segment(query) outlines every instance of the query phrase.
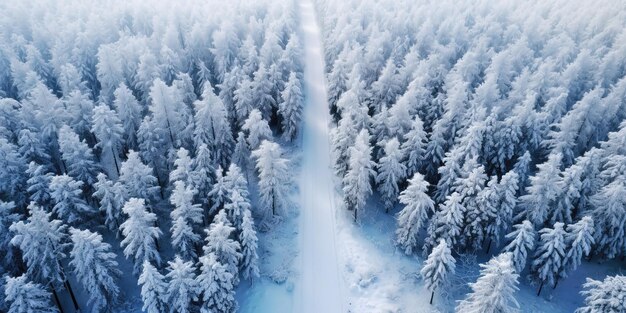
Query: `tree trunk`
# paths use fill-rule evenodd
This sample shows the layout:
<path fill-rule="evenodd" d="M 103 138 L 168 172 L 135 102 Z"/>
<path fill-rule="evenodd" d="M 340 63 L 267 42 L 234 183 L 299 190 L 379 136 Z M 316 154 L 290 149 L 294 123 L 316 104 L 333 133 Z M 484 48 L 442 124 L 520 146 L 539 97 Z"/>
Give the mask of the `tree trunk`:
<path fill-rule="evenodd" d="M 60 313 L 64 313 L 63 309 L 60 302 L 58 295 L 54 287 L 51 283 L 51 288 L 54 300 L 55 303 L 58 308 Z"/>
<path fill-rule="evenodd" d="M 554 290 L 557 286 L 559 281 L 559 277 L 558 276 L 553 287 Z"/>
<path fill-rule="evenodd" d="M 487 254 L 489 253 L 492 242 L 492 240 L 490 237 L 487 248 L 486 253 Z"/>
<path fill-rule="evenodd" d="M 354 211 L 354 221 L 356 224 L 357 220 L 357 209 L 355 206 Z"/>
<path fill-rule="evenodd" d="M 72 301 L 76 311 L 80 310 L 75 296 L 70 283 L 69 284 L 69 280 L 66 278 L 64 282 L 66 288 L 70 294 Z"/>
<path fill-rule="evenodd" d="M 541 291 L 544 284 L 544 281 L 542 281 L 538 290 L 537 295 L 538 296 L 539 296 Z"/>
<path fill-rule="evenodd" d="M 431 294 L 429 305 L 430 303 L 432 306 L 434 295 L 434 291 L 432 291 Z"/>
<path fill-rule="evenodd" d="M 117 156 L 115 152 L 115 148 L 114 150 L 112 146 L 111 149 L 113 155 L 114 161 L 116 168 L 118 176 L 119 178 L 120 174 L 120 170 L 117 159 Z"/>

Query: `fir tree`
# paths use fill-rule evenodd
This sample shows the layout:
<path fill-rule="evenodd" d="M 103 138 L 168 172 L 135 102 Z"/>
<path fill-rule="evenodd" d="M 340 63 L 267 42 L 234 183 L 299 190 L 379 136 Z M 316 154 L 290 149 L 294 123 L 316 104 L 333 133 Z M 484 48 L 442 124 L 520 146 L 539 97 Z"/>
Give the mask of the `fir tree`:
<path fill-rule="evenodd" d="M 370 136 L 367 130 L 363 129 L 359 134 L 356 139 L 354 146 L 349 149 L 349 164 L 348 171 L 343 180 L 343 184 L 344 200 L 348 209 L 354 211 L 354 220 L 357 221 L 357 212 L 365 205 L 367 198 L 372 192 L 370 180 L 375 174 L 373 169 L 374 163 L 371 159 L 372 149 L 369 144 Z"/>
<path fill-rule="evenodd" d="M 5 300 L 8 304 L 8 313 L 28 313 L 32 312 L 47 313 L 55 313 L 59 311 L 56 308 L 51 306 L 50 300 L 51 296 L 50 292 L 45 289 L 42 285 L 28 281 L 26 274 L 16 277 L 6 277 L 6 284 L 4 287 Z"/>
<path fill-rule="evenodd" d="M 216 255 L 210 252 L 200 258 L 200 268 L 201 272 L 197 279 L 200 287 L 200 291 L 202 295 L 202 304 L 201 313 L 222 312 L 235 312 L 237 309 L 237 303 L 235 298 L 234 275 L 228 270 L 228 266 L 218 261 Z"/>
<path fill-rule="evenodd" d="M 213 87 L 209 84 L 205 84 L 201 99 L 194 102 L 195 113 L 194 118 L 195 123 L 194 138 L 194 142 L 198 148 L 202 143 L 207 145 L 212 154 L 211 156 L 214 161 L 224 166 L 228 163 L 234 142 L 227 114 L 227 110 L 221 99 L 214 94 Z"/>
<path fill-rule="evenodd" d="M 176 181 L 174 184 L 174 189 L 170 197 L 170 203 L 175 207 L 170 214 L 173 222 L 171 229 L 172 235 L 172 243 L 185 260 L 196 259 L 195 245 L 199 243 L 201 236 L 194 232 L 194 226 L 202 223 L 203 217 L 202 210 L 199 204 L 194 204 L 193 201 L 196 191 L 190 187 L 186 187 L 182 181 Z"/>
<path fill-rule="evenodd" d="M 594 220 L 589 216 L 585 216 L 574 224 L 569 224 L 567 227 L 567 233 L 565 236 L 565 240 L 567 244 L 567 250 L 564 263 L 566 267 L 573 271 L 579 266 L 583 256 L 588 256 L 591 252 L 591 248 L 594 243 Z"/>
<path fill-rule="evenodd" d="M 536 233 L 531 222 L 526 220 L 521 223 L 513 226 L 514 231 L 506 235 L 506 239 L 510 241 L 503 249 L 503 251 L 512 253 L 512 260 L 517 272 L 520 273 L 524 270 L 529 253 L 534 248 Z"/>
<path fill-rule="evenodd" d="M 51 199 L 49 187 L 51 181 L 53 176 L 52 173 L 47 172 L 47 168 L 43 165 L 39 165 L 33 161 L 29 165 L 27 172 L 30 176 L 27 182 L 28 187 L 27 191 L 28 191 L 30 200 L 41 206 L 45 206 L 49 203 Z"/>
<path fill-rule="evenodd" d="M 261 215 L 265 218 L 272 216 L 280 215 L 285 212 L 287 204 L 287 196 L 289 184 L 288 160 L 282 157 L 283 152 L 279 144 L 264 140 L 257 150 L 253 151 L 252 155 L 256 160 L 256 166 L 259 176 L 260 204 L 262 212 Z"/>
<path fill-rule="evenodd" d="M 157 180 L 153 175 L 153 169 L 147 165 L 144 164 L 141 160 L 138 153 L 131 150 L 129 151 L 127 160 L 122 163 L 121 172 L 119 179 L 119 182 L 125 187 L 129 197 L 141 198 L 149 201 L 155 198 L 157 192 L 159 192 L 159 187 L 157 184 Z"/>
<path fill-rule="evenodd" d="M 427 289 L 431 291 L 431 295 L 430 304 L 432 304 L 435 290 L 439 289 L 447 283 L 449 276 L 454 274 L 455 270 L 455 259 L 451 256 L 451 251 L 445 240 L 441 239 L 438 244 L 429 255 L 422 268 L 420 273 L 426 284 Z"/>
<path fill-rule="evenodd" d="M 611 258 L 626 254 L 626 246 L 624 239 L 626 236 L 626 210 L 626 199 L 624 196 L 626 193 L 626 175 L 620 175 L 612 182 L 606 185 L 596 194 L 591 198 L 591 202 L 593 209 L 591 212 L 596 229 L 595 234 L 595 241 L 598 248 L 598 252 L 602 253 Z"/>
<path fill-rule="evenodd" d="M 160 313 L 166 311 L 166 302 L 165 298 L 167 285 L 165 278 L 147 259 L 143 264 L 141 275 L 139 276 L 138 283 L 141 287 L 141 296 L 143 303 L 142 310 L 148 313 Z"/>
<path fill-rule="evenodd" d="M 626 276 L 620 275 L 613 276 L 607 276 L 603 281 L 599 281 L 588 278 L 584 286 L 585 290 L 580 293 L 586 297 L 584 306 L 576 310 L 576 313 L 594 313 L 617 312 L 622 312 L 626 311 L 626 302 L 623 301 L 626 283 Z"/>
<path fill-rule="evenodd" d="M 385 143 L 384 148 L 385 155 L 381 158 L 376 167 L 377 167 L 376 183 L 378 184 L 378 190 L 381 195 L 386 212 L 389 212 L 398 197 L 399 191 L 399 183 L 405 178 L 406 172 L 406 166 L 401 161 L 401 153 L 398 140 L 395 137 Z"/>
<path fill-rule="evenodd" d="M 260 276 L 258 265 L 258 254 L 257 256 L 258 241 L 253 219 L 250 210 L 244 210 L 242 219 L 241 230 L 239 236 L 239 240 L 241 244 L 241 249 L 242 255 L 240 265 L 240 270 L 243 278 L 253 280 Z"/>
<path fill-rule="evenodd" d="M 126 146 L 126 150 L 137 149 L 138 145 L 137 137 L 136 133 L 141 123 L 142 109 L 137 100 L 125 83 L 121 83 L 114 93 L 115 100 L 113 101 L 113 105 L 122 123 L 123 129 L 123 141 Z"/>
<path fill-rule="evenodd" d="M 116 256 L 111 250 L 111 246 L 107 243 L 103 242 L 100 234 L 74 228 L 70 228 L 71 239 L 73 244 L 70 254 L 71 260 L 69 264 L 73 267 L 73 271 L 77 278 L 89 293 L 89 302 L 93 312 L 100 312 L 108 308 L 116 302 L 120 290 L 115 281 L 122 273 L 117 269 L 118 264 L 115 260 Z"/>
<path fill-rule="evenodd" d="M 236 142 L 235 148 L 233 153 L 232 162 L 237 165 L 245 172 L 247 172 L 248 166 L 250 159 L 251 152 L 248 144 L 246 140 L 243 132 L 239 132 Z"/>
<path fill-rule="evenodd" d="M 192 301 L 197 301 L 199 292 L 199 286 L 194 273 L 195 269 L 191 261 L 185 262 L 177 255 L 173 261 L 168 262 L 168 267 L 169 271 L 165 277 L 169 280 L 165 295 L 167 302 L 170 306 L 170 312 L 183 313 L 187 313 L 193 311 Z"/>
<path fill-rule="evenodd" d="M 198 201 L 205 205 L 207 205 L 209 201 L 209 193 L 215 180 L 215 169 L 210 151 L 206 144 L 202 144 L 196 151 L 196 156 L 192 162 L 192 170 L 189 176 L 191 182 L 190 184 L 197 192 L 196 196 Z"/>
<path fill-rule="evenodd" d="M 548 217 L 549 212 L 558 193 L 558 182 L 560 170 L 561 154 L 551 154 L 547 162 L 542 164 L 538 165 L 538 171 L 536 175 L 530 178 L 531 184 L 527 189 L 527 194 L 520 198 L 521 206 L 525 209 L 528 219 L 540 228 L 544 223 Z"/>
<path fill-rule="evenodd" d="M 99 141 L 95 148 L 99 148 L 102 152 L 103 157 L 109 155 L 112 157 L 115 164 L 118 175 L 119 175 L 119 156 L 123 141 L 123 129 L 119 118 L 116 112 L 110 109 L 107 105 L 102 104 L 94 108 L 93 112 L 92 131 L 95 135 L 98 141 Z"/>
<path fill-rule="evenodd" d="M 250 112 L 248 117 L 242 127 L 242 129 L 248 132 L 248 142 L 251 149 L 257 149 L 261 142 L 265 139 L 270 139 L 272 135 L 271 129 L 270 129 L 267 121 L 262 116 L 260 110 L 255 109 Z"/>
<path fill-rule="evenodd" d="M 533 274 L 541 283 L 537 294 L 539 295 L 543 286 L 546 282 L 555 286 L 563 268 L 563 264 L 565 260 L 566 252 L 564 224 L 559 222 L 554 224 L 554 228 L 545 228 L 540 231 L 540 239 L 531 268 Z"/>
<path fill-rule="evenodd" d="M 295 72 L 291 72 L 281 96 L 283 101 L 279 105 L 278 113 L 281 114 L 283 137 L 289 140 L 293 140 L 296 136 L 297 130 L 300 124 L 301 120 L 303 101 L 302 87 L 300 81 Z"/>
<path fill-rule="evenodd" d="M 411 129 L 407 133 L 403 135 L 403 141 L 401 147 L 403 158 L 406 162 L 407 172 L 409 176 L 418 171 L 421 167 L 423 158 L 424 158 L 427 139 L 426 133 L 423 128 L 423 121 L 416 115 L 411 125 Z"/>
<path fill-rule="evenodd" d="M 83 139 L 82 142 L 69 126 L 62 126 L 59 132 L 59 145 L 61 154 L 69 175 L 78 180 L 83 182 L 86 188 L 94 183 L 99 169 L 92 151 L 92 150 Z"/>
<path fill-rule="evenodd" d="M 217 261 L 226 266 L 228 271 L 234 276 L 234 284 L 238 284 L 238 265 L 242 256 L 240 243 L 232 239 L 231 236 L 235 229 L 231 225 L 226 216 L 225 212 L 222 210 L 215 218 L 209 229 L 205 230 L 207 235 L 205 241 L 206 243 L 203 249 L 204 254 L 207 255 L 211 253 L 215 254 Z"/>
<path fill-rule="evenodd" d="M 49 188 L 51 197 L 55 203 L 53 209 L 56 214 L 70 224 L 82 221 L 93 214 L 95 210 L 86 203 L 81 197 L 82 193 L 81 188 L 83 185 L 83 181 L 76 181 L 67 175 L 62 175 L 58 176 L 54 176 L 51 180 Z"/>
<path fill-rule="evenodd" d="M 408 255 L 412 254 L 418 247 L 417 241 L 419 233 L 426 223 L 430 212 L 434 212 L 435 203 L 427 194 L 429 184 L 420 173 L 415 173 L 413 177 L 409 181 L 409 186 L 399 195 L 399 202 L 405 206 L 397 215 L 397 220 L 398 226 L 396 232 L 397 243 L 403 248 L 404 252 Z"/>
<path fill-rule="evenodd" d="M 461 198 L 459 194 L 455 192 L 447 198 L 445 202 L 439 205 L 439 209 L 430 223 L 428 230 L 428 234 L 429 234 L 424 247 L 425 254 L 431 246 L 432 248 L 440 239 L 444 239 L 450 247 L 454 247 L 458 243 L 463 224 L 463 213 L 465 210 L 461 203 Z"/>
<path fill-rule="evenodd" d="M 211 190 L 208 195 L 211 200 L 212 205 L 209 211 L 210 214 L 214 214 L 221 210 L 224 206 L 227 201 L 229 190 L 228 182 L 225 179 L 223 171 L 220 166 L 216 171 L 216 178 Z"/>
<path fill-rule="evenodd" d="M 162 234 L 160 229 L 154 225 L 157 219 L 156 215 L 147 211 L 145 205 L 145 199 L 130 198 L 121 210 L 130 217 L 120 225 L 120 229 L 124 237 L 120 244 L 124 249 L 124 254 L 127 258 L 132 257 L 135 263 L 134 272 L 137 273 L 144 261 L 155 261 L 158 265 L 161 261 L 157 246 L 157 240 Z"/>
<path fill-rule="evenodd" d="M 190 180 L 189 176 L 192 170 L 192 160 L 189 155 L 189 151 L 184 148 L 178 149 L 176 154 L 177 158 L 174 162 L 174 169 L 170 172 L 169 177 L 169 182 L 174 183 L 179 180 L 185 184 L 189 184 Z"/>
<path fill-rule="evenodd" d="M 113 183 L 112 181 L 107 179 L 105 173 L 100 173 L 97 177 L 98 181 L 94 185 L 95 191 L 92 195 L 99 199 L 100 206 L 99 210 L 105 214 L 105 224 L 110 230 L 115 231 L 117 230 L 122 221 L 122 207 L 124 206 L 126 195 L 126 191 L 119 182 Z"/>

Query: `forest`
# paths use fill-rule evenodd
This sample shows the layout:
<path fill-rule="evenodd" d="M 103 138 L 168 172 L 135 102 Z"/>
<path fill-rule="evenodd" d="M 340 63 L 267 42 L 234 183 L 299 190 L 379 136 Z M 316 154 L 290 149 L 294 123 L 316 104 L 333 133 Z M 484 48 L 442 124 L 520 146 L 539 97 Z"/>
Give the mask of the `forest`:
<path fill-rule="evenodd" d="M 626 312 L 626 3 L 618 1 L 443 1 L 375 0 L 186 1 L 180 5 L 151 0 L 60 1 L 31 0 L 0 2 L 0 312 L 182 312 L 563 312 L 594 313 Z"/>

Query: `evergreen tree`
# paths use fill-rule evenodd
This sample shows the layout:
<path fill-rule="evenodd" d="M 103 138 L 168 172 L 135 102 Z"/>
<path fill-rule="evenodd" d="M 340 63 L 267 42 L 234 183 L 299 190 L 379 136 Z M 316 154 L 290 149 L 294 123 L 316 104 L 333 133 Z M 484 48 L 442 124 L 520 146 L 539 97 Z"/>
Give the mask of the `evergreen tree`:
<path fill-rule="evenodd" d="M 11 244 L 11 241 L 13 237 L 10 230 L 11 225 L 21 220 L 21 215 L 15 212 L 15 202 L 5 202 L 0 200 L 0 250 L 5 252 L 3 256 L 0 259 L 0 269 L 10 269 L 15 267 L 14 265 L 20 261 L 15 259 L 20 256 Z"/>
<path fill-rule="evenodd" d="M 81 188 L 83 185 L 83 181 L 76 181 L 67 175 L 57 175 L 52 178 L 49 187 L 51 197 L 55 203 L 53 209 L 58 216 L 64 219 L 67 223 L 71 224 L 83 221 L 87 217 L 92 216 L 95 210 L 86 203 L 81 197 L 82 193 Z"/>
<path fill-rule="evenodd" d="M 258 265 L 258 257 L 257 252 L 258 244 L 258 240 L 251 212 L 249 209 L 243 211 L 243 214 L 241 227 L 241 231 L 239 235 L 239 241 L 241 245 L 241 249 L 242 255 L 240 265 L 240 270 L 243 278 L 252 280 L 260 276 Z"/>
<path fill-rule="evenodd" d="M 232 162 L 237 165 L 245 172 L 247 172 L 248 166 L 250 160 L 249 160 L 251 153 L 250 148 L 246 140 L 243 132 L 239 132 L 236 142 L 235 148 L 233 153 Z"/>
<path fill-rule="evenodd" d="M 0 138 L 0 167 L 3 171 L 0 171 L 0 195 L 4 195 L 12 197 L 12 200 L 18 204 L 23 204 L 26 202 L 24 190 L 26 189 L 26 183 L 27 181 L 24 174 L 27 169 L 27 166 L 20 157 L 15 146 L 4 138 Z"/>
<path fill-rule="evenodd" d="M 209 212 L 210 214 L 214 214 L 221 210 L 224 206 L 227 201 L 229 190 L 228 182 L 226 180 L 222 169 L 220 165 L 216 171 L 216 178 L 211 190 L 208 195 L 211 200 L 212 205 Z"/>
<path fill-rule="evenodd" d="M 432 247 L 441 239 L 445 240 L 448 244 L 448 246 L 453 247 L 458 243 L 463 224 L 463 213 L 465 210 L 461 203 L 461 198 L 459 194 L 455 192 L 448 197 L 445 202 L 439 205 L 439 209 L 430 223 L 428 230 L 428 236 L 424 249 L 425 254 L 431 246 Z"/>
<path fill-rule="evenodd" d="M 272 137 L 272 133 L 267 121 L 262 116 L 260 110 L 255 109 L 250 112 L 248 117 L 242 127 L 242 129 L 248 132 L 248 142 L 251 149 L 257 149 L 261 142 L 266 139 L 270 139 Z"/>
<path fill-rule="evenodd" d="M 426 133 L 423 128 L 423 121 L 416 115 L 411 125 L 411 129 L 403 135 L 403 141 L 401 147 L 402 154 L 406 164 L 408 177 L 410 176 L 421 168 L 423 158 L 424 158 L 427 139 Z"/>
<path fill-rule="evenodd" d="M 166 299 L 165 299 L 167 284 L 164 277 L 147 259 L 143 264 L 141 275 L 139 276 L 138 283 L 141 287 L 141 296 L 143 303 L 142 310 L 148 313 L 160 313 L 166 311 Z"/>
<path fill-rule="evenodd" d="M 100 173 L 97 177 L 98 181 L 94 185 L 95 191 L 92 195 L 99 199 L 100 206 L 99 210 L 105 214 L 105 224 L 110 230 L 115 231 L 117 230 L 122 221 L 122 208 L 126 200 L 126 191 L 120 182 L 113 183 L 110 179 L 109 181 L 104 173 Z"/>
<path fill-rule="evenodd" d="M 168 267 L 169 271 L 166 276 L 169 281 L 167 287 L 165 297 L 170 307 L 170 313 L 187 313 L 193 311 L 192 301 L 197 301 L 199 292 L 200 289 L 194 273 L 195 269 L 191 261 L 185 262 L 177 255 L 173 261 L 168 262 Z"/>
<path fill-rule="evenodd" d="M 10 226 L 9 229 L 14 235 L 11 241 L 12 245 L 19 247 L 22 253 L 22 258 L 26 264 L 28 277 L 32 278 L 36 282 L 42 284 L 54 283 L 53 285 L 64 281 L 63 271 L 60 262 L 61 259 L 65 257 L 64 251 L 67 245 L 65 242 L 65 232 L 66 226 L 59 220 L 50 220 L 51 213 L 47 213 L 41 208 L 31 203 L 29 206 L 30 216 L 28 217 L 27 222 L 19 221 Z"/>
<path fill-rule="evenodd" d="M 228 164 L 234 142 L 227 114 L 227 110 L 221 99 L 215 95 L 213 88 L 210 84 L 206 84 L 202 94 L 202 100 L 198 100 L 194 102 L 195 113 L 194 118 L 195 125 L 194 136 L 194 142 L 198 148 L 202 143 L 207 145 L 212 154 L 211 156 L 214 161 L 224 166 Z"/>
<path fill-rule="evenodd" d="M 275 99 L 272 97 L 273 93 L 273 86 L 267 64 L 273 64 L 260 62 L 258 70 L 253 73 L 253 79 L 251 84 L 252 94 L 256 102 L 255 109 L 259 110 L 262 115 L 262 118 L 268 120 L 271 116 L 272 110 L 276 103 Z"/>
<path fill-rule="evenodd" d="M 405 206 L 397 215 L 397 220 L 398 226 L 396 232 L 397 243 L 403 248 L 404 252 L 408 255 L 412 254 L 418 247 L 417 240 L 419 233 L 426 223 L 428 218 L 429 212 L 434 212 L 435 203 L 427 194 L 429 184 L 420 173 L 415 173 L 413 177 L 409 181 L 409 186 L 399 195 L 399 202 Z"/>
<path fill-rule="evenodd" d="M 289 181 L 288 160 L 282 157 L 283 152 L 279 144 L 264 140 L 261 144 L 258 149 L 252 152 L 253 157 L 256 158 L 256 166 L 259 177 L 260 204 L 262 212 L 261 216 L 268 217 L 283 214 L 287 206 L 287 196 L 289 185 Z"/>
<path fill-rule="evenodd" d="M 122 163 L 120 174 L 119 181 L 126 189 L 128 197 L 142 198 L 148 200 L 148 201 L 155 198 L 157 192 L 159 192 L 159 187 L 157 184 L 157 180 L 153 175 L 153 169 L 149 166 L 144 164 L 141 160 L 138 153 L 131 150 L 128 154 L 126 161 Z"/>
<path fill-rule="evenodd" d="M 591 214 L 596 227 L 595 236 L 595 241 L 598 247 L 598 252 L 605 254 L 608 258 L 612 258 L 626 254 L 626 246 L 624 238 L 626 238 L 626 207 L 626 199 L 624 196 L 626 193 L 626 175 L 620 175 L 613 181 L 604 186 L 600 191 L 591 198 L 591 203 L 593 207 Z"/>
<path fill-rule="evenodd" d="M 228 271 L 234 276 L 234 284 L 238 284 L 238 265 L 242 256 L 240 243 L 230 238 L 235 230 L 231 225 L 227 218 L 224 210 L 221 210 L 215 218 L 209 229 L 205 231 L 207 235 L 205 241 L 206 243 L 203 250 L 205 256 L 212 253 L 216 256 L 218 262 L 226 266 Z"/>
<path fill-rule="evenodd" d="M 468 284 L 472 290 L 464 300 L 462 300 L 456 308 L 456 312 L 481 313 L 514 312 L 518 312 L 519 304 L 513 295 L 519 288 L 517 287 L 519 274 L 517 274 L 513 265 L 511 253 L 504 253 L 490 259 L 486 264 L 481 264 L 480 276 L 475 283 Z"/>
<path fill-rule="evenodd" d="M 579 266 L 583 256 L 590 256 L 591 248 L 594 243 L 594 220 L 589 216 L 585 216 L 574 224 L 569 224 L 567 227 L 567 234 L 565 235 L 565 239 L 567 247 L 567 251 L 565 256 L 564 267 L 569 267 L 569 269 L 574 270 Z"/>
<path fill-rule="evenodd" d="M 42 142 L 41 134 L 37 132 L 32 131 L 28 129 L 24 129 L 19 132 L 18 143 L 18 152 L 26 162 L 34 162 L 43 165 L 47 167 L 52 167 L 52 160 L 50 155 L 47 150 L 47 145 Z"/>
<path fill-rule="evenodd" d="M 50 300 L 51 296 L 50 292 L 45 289 L 42 285 L 28 281 L 26 273 L 18 277 L 6 277 L 6 284 L 4 287 L 5 300 L 9 305 L 7 313 L 28 313 L 32 312 L 47 313 L 55 313 L 59 311 L 56 308 L 51 306 Z"/>
<path fill-rule="evenodd" d="M 176 181 L 174 184 L 174 189 L 170 197 L 170 203 L 175 207 L 170 214 L 173 222 L 171 229 L 172 235 L 172 243 L 185 260 L 196 259 L 195 245 L 200 242 L 200 236 L 194 232 L 194 227 L 202 222 L 203 218 L 202 209 L 199 204 L 194 204 L 193 201 L 196 191 L 190 187 L 186 187 L 182 181 Z"/>
<path fill-rule="evenodd" d="M 431 295 L 430 304 L 432 304 L 435 290 L 439 289 L 447 283 L 449 275 L 453 275 L 455 271 L 455 259 L 451 256 L 451 251 L 445 240 L 441 239 L 438 244 L 429 255 L 422 268 L 420 273 L 426 284 L 427 289 L 431 291 Z"/>
<path fill-rule="evenodd" d="M 289 140 L 293 140 L 296 136 L 297 130 L 301 122 L 302 116 L 303 96 L 301 83 L 295 72 L 291 72 L 281 96 L 283 101 L 279 105 L 278 113 L 281 116 L 282 124 L 283 137 Z"/>
<path fill-rule="evenodd" d="M 89 302 L 93 312 L 100 312 L 109 308 L 112 304 L 116 302 L 120 290 L 115 281 L 122 273 L 117 269 L 118 264 L 115 260 L 116 256 L 111 250 L 111 246 L 107 243 L 103 242 L 100 234 L 92 232 L 88 230 L 81 230 L 74 228 L 70 228 L 71 239 L 73 244 L 70 254 L 71 260 L 69 264 L 73 267 L 73 271 L 79 281 L 87 290 L 89 294 Z"/>
<path fill-rule="evenodd" d="M 96 180 L 97 173 L 99 172 L 99 167 L 96 162 L 92 150 L 83 139 L 82 142 L 69 126 L 64 125 L 59 132 L 59 145 L 62 158 L 67 169 L 67 173 L 74 178 L 84 183 L 85 188 L 89 188 Z"/>
<path fill-rule="evenodd" d="M 149 96 L 150 102 L 148 108 L 150 112 L 151 131 L 164 140 L 168 148 L 172 147 L 177 148 L 187 144 L 191 141 L 191 133 L 193 125 L 191 113 L 182 100 L 182 96 L 179 90 L 174 86 L 168 86 L 161 79 L 156 78 L 151 86 Z"/>
<path fill-rule="evenodd" d="M 87 138 L 88 136 L 92 136 L 90 133 L 92 126 L 92 116 L 94 108 L 94 104 L 87 94 L 84 94 L 78 90 L 74 90 L 67 95 L 63 101 L 69 115 L 69 123 L 74 131 L 83 138 Z"/>
<path fill-rule="evenodd" d="M 566 256 L 566 252 L 564 224 L 559 222 L 554 224 L 554 228 L 545 228 L 540 231 L 540 239 L 531 268 L 533 274 L 541 283 L 538 292 L 539 295 L 545 282 L 555 285 L 563 269 L 563 265 Z"/>
<path fill-rule="evenodd" d="M 228 266 L 218 261 L 216 255 L 210 252 L 200 258 L 200 268 L 201 272 L 197 279 L 200 287 L 200 291 L 202 295 L 202 304 L 201 313 L 222 312 L 235 312 L 237 309 L 237 303 L 235 297 L 234 274 L 228 271 Z"/>
<path fill-rule="evenodd" d="M 120 244 L 124 249 L 124 254 L 127 258 L 132 257 L 135 263 L 134 272 L 137 273 L 144 261 L 155 261 L 158 265 L 161 261 L 157 246 L 157 240 L 162 234 L 160 229 L 154 225 L 157 219 L 156 215 L 147 211 L 145 205 L 145 199 L 130 198 L 121 210 L 130 217 L 120 225 L 120 229 L 124 237 Z"/>
<path fill-rule="evenodd" d="M 513 225 L 514 231 L 506 235 L 506 239 L 510 241 L 508 245 L 503 248 L 503 251 L 512 253 L 512 260 L 517 272 L 521 273 L 525 267 L 529 252 L 534 248 L 536 233 L 531 222 L 525 219 L 522 223 Z"/>
<path fill-rule="evenodd" d="M 190 184 L 197 192 L 196 196 L 198 201 L 206 206 L 209 201 L 209 193 L 215 180 L 216 171 L 213 162 L 210 151 L 206 144 L 202 144 L 196 151 L 196 156 L 192 162 L 192 170 L 189 175 Z"/>
<path fill-rule="evenodd" d="M 27 170 L 30 177 L 27 181 L 28 188 L 27 190 L 29 194 L 29 199 L 39 205 L 44 206 L 48 204 L 51 199 L 49 187 L 51 181 L 53 176 L 52 173 L 47 172 L 47 168 L 43 165 L 39 165 L 33 161 L 31 161 Z"/>
<path fill-rule="evenodd" d="M 111 110 L 107 105 L 102 104 L 94 108 L 93 113 L 93 120 L 92 131 L 95 135 L 98 141 L 99 141 L 96 147 L 101 149 L 103 158 L 110 155 L 112 157 L 115 164 L 118 175 L 119 175 L 119 156 L 123 141 L 123 129 L 120 120 L 115 111 Z"/>
<path fill-rule="evenodd" d="M 365 205 L 367 198 L 372 192 L 370 180 L 375 174 L 373 169 L 374 163 L 371 159 L 372 149 L 369 144 L 370 136 L 367 130 L 363 129 L 359 133 L 356 139 L 354 146 L 349 148 L 349 165 L 347 174 L 343 179 L 344 202 L 349 210 L 354 210 L 354 219 L 357 220 L 357 212 Z"/>
<path fill-rule="evenodd" d="M 123 129 L 123 141 L 126 145 L 126 150 L 137 149 L 138 145 L 137 137 L 136 133 L 141 123 L 142 113 L 142 108 L 129 88 L 123 83 L 121 83 L 114 93 L 115 100 L 113 101 L 113 105 L 122 123 Z"/>
<path fill-rule="evenodd" d="M 551 154 L 547 162 L 538 165 L 538 171 L 536 175 L 530 178 L 531 185 L 527 189 L 527 194 L 520 197 L 521 206 L 524 208 L 528 219 L 540 228 L 547 219 L 549 213 L 558 193 L 558 182 L 560 170 L 561 154 Z"/>
<path fill-rule="evenodd" d="M 174 162 L 174 169 L 170 172 L 169 177 L 169 182 L 174 183 L 180 181 L 185 184 L 189 184 L 190 180 L 190 175 L 192 171 L 192 160 L 189 155 L 189 151 L 184 148 L 177 149 L 177 158 Z"/>
<path fill-rule="evenodd" d="M 402 154 L 400 150 L 400 146 L 398 141 L 395 137 L 385 142 L 384 149 L 385 154 L 376 165 L 377 169 L 376 182 L 378 185 L 378 190 L 382 197 L 382 198 L 386 212 L 388 212 L 393 206 L 398 197 L 399 189 L 398 184 L 406 178 L 406 166 L 401 161 Z"/>
<path fill-rule="evenodd" d="M 576 313 L 594 313 L 617 312 L 622 312 L 626 311 L 626 302 L 623 301 L 626 283 L 626 276 L 620 275 L 616 275 L 614 276 L 607 276 L 603 281 L 599 281 L 588 278 L 585 284 L 583 285 L 585 289 L 580 293 L 584 296 L 586 296 L 584 306 L 576 310 Z"/>

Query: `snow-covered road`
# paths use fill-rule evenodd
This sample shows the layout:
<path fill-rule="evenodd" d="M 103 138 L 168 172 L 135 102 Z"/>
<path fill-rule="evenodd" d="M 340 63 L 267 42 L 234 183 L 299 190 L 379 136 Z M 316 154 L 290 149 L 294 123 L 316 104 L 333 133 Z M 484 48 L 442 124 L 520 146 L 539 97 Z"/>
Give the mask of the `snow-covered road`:
<path fill-rule="evenodd" d="M 320 32 L 315 15 L 315 9 L 310 0 L 302 0 L 300 4 L 304 50 L 304 85 L 305 103 L 303 117 L 304 121 L 302 146 L 303 150 L 302 169 L 299 183 L 301 196 L 299 240 L 300 252 L 299 256 L 300 274 L 295 286 L 295 302 L 294 311 L 304 313 L 309 312 L 320 313 L 345 312 L 344 303 L 343 285 L 337 258 L 334 191 L 331 167 L 329 137 L 329 113 L 325 83 L 323 58 Z"/>

